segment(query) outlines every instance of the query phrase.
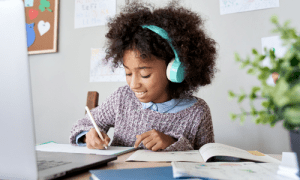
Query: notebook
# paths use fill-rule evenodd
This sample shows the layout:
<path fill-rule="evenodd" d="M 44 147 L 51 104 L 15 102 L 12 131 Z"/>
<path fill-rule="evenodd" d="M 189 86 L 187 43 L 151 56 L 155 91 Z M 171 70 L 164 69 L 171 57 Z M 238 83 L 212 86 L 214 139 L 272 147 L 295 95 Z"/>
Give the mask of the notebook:
<path fill-rule="evenodd" d="M 108 149 L 104 150 L 94 149 L 89 149 L 85 146 L 74 146 L 70 144 L 60 144 L 53 142 L 45 144 L 37 145 L 36 148 L 37 151 L 58 152 L 73 153 L 87 154 L 106 155 L 119 155 L 130 152 L 137 149 L 138 148 L 130 147 L 112 146 L 108 146 Z"/>
<path fill-rule="evenodd" d="M 167 166 L 169 167 L 165 167 L 145 168 L 125 169 L 109 170 L 90 170 L 89 172 L 92 174 L 91 177 L 92 180 L 103 180 L 101 179 L 110 180 L 174 180 L 173 177 L 172 170 L 172 166 Z"/>
<path fill-rule="evenodd" d="M 22 0 L 0 0 L 0 84 L 0 135 L 1 139 L 0 158 L 0 179 L 50 179 L 86 170 L 93 167 L 95 168 L 107 164 L 107 162 L 117 159 L 117 156 L 112 155 L 106 156 L 102 155 L 80 154 L 52 152 L 47 152 L 35 151 L 35 138 L 32 101 L 29 66 L 26 37 L 26 30 L 24 4 Z"/>
<path fill-rule="evenodd" d="M 155 152 L 148 150 L 139 150 L 132 154 L 126 161 L 147 161 L 168 162 L 175 161 L 198 162 L 202 162 L 221 161 L 226 162 L 231 161 L 235 162 L 244 161 L 265 162 L 274 163 L 280 163 L 280 161 L 276 159 L 264 154 L 257 151 L 246 151 L 238 148 L 223 144 L 219 143 L 208 143 L 204 145 L 198 150 L 183 151 L 165 152 Z"/>

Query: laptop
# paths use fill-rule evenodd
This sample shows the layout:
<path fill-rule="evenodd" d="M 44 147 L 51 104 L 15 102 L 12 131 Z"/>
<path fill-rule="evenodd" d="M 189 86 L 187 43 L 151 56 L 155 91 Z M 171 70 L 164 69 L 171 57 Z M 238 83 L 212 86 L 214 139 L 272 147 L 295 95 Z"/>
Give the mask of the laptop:
<path fill-rule="evenodd" d="M 35 138 L 30 78 L 29 64 L 27 52 L 27 46 L 24 4 L 22 0 L 0 0 L 0 139 L 0 179 L 51 179 L 64 176 L 75 173 L 79 171 L 83 171 L 103 165 L 110 161 L 116 160 L 117 156 L 111 156 L 68 153 L 40 152 L 35 150 Z"/>

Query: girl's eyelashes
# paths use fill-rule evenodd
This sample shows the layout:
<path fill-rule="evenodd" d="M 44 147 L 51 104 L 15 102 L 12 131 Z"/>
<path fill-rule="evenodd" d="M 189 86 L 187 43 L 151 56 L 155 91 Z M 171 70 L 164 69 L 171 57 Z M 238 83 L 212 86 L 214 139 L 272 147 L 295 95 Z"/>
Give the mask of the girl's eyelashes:
<path fill-rule="evenodd" d="M 150 74 L 146 76 L 140 76 L 143 78 L 149 78 L 151 74 Z M 126 76 L 131 76 L 133 74 L 126 74 Z"/>
<path fill-rule="evenodd" d="M 150 74 L 146 76 L 140 76 L 143 78 L 149 78 L 151 74 Z"/>

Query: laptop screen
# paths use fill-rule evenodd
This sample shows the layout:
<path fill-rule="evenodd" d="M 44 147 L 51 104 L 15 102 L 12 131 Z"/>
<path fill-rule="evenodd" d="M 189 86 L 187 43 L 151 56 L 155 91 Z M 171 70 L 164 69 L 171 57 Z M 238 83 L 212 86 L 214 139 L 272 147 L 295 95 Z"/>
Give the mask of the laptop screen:
<path fill-rule="evenodd" d="M 22 0 L 0 0 L 0 84 L 0 135 L 1 139 L 0 158 L 0 179 L 6 179 L 10 178 L 17 179 L 37 179 L 37 172 L 35 148 L 34 126 L 30 80 L 29 65 L 27 52 L 26 29 L 24 5 Z"/>

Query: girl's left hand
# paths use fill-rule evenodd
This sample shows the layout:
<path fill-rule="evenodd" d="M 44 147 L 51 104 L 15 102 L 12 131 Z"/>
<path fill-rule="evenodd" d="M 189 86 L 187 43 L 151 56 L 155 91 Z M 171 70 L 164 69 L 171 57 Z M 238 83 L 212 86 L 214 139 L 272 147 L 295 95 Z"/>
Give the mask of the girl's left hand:
<path fill-rule="evenodd" d="M 147 149 L 154 151 L 167 148 L 167 147 L 177 141 L 173 138 L 165 134 L 154 129 L 151 130 L 140 135 L 136 135 L 137 140 L 136 141 L 134 147 L 137 148 L 142 141 L 144 145 Z"/>

